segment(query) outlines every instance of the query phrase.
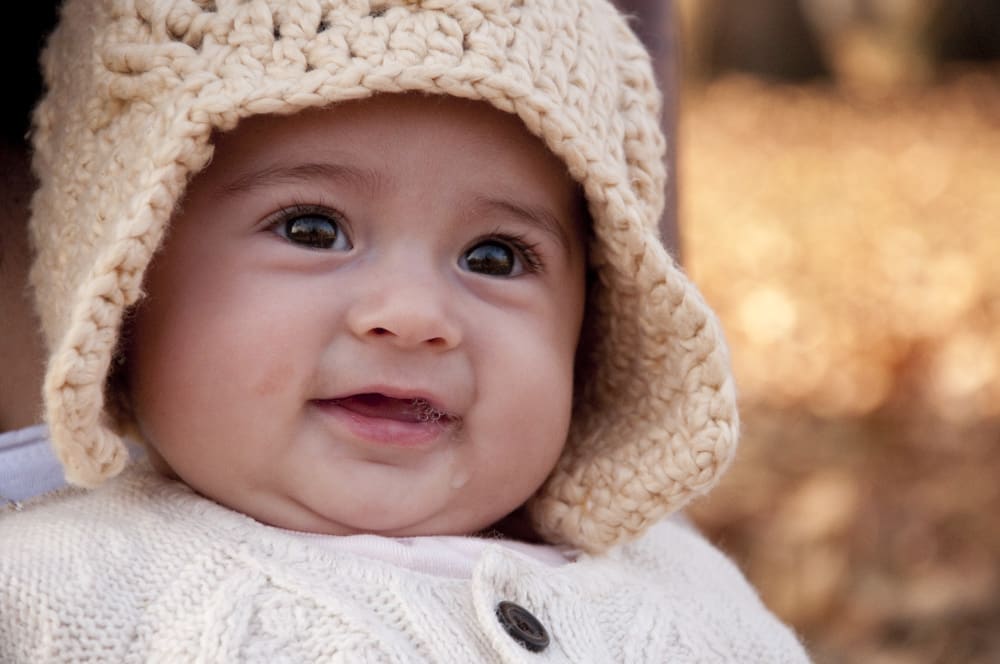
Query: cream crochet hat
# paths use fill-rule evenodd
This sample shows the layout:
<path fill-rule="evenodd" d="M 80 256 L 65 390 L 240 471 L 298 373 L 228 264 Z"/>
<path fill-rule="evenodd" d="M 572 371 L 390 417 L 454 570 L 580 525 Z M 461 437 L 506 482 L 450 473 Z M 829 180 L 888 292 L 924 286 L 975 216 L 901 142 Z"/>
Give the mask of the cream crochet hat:
<path fill-rule="evenodd" d="M 560 158 L 583 188 L 594 224 L 588 259 L 596 275 L 589 297 L 586 336 L 570 437 L 556 468 L 528 506 L 535 526 L 546 539 L 597 552 L 634 535 L 714 485 L 736 448 L 738 421 L 728 355 L 715 317 L 660 244 L 657 231 L 665 180 L 658 100 L 648 55 L 614 8 L 605 0 L 68 0 L 42 60 L 48 91 L 35 112 L 35 169 L 41 183 L 33 202 L 32 232 L 38 255 L 31 275 L 50 355 L 43 393 L 52 440 L 70 482 L 90 488 L 119 473 L 128 459 L 119 423 L 110 415 L 107 383 L 125 311 L 140 299 L 143 276 L 189 178 L 207 164 L 212 154 L 211 133 L 232 129 L 244 116 L 281 114 L 382 93 L 421 92 L 481 100 L 516 116 Z"/>

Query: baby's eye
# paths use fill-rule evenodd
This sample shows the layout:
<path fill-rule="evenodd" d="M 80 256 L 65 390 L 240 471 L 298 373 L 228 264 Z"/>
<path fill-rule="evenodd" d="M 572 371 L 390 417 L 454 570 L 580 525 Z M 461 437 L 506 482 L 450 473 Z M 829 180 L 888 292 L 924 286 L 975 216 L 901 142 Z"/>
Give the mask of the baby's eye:
<path fill-rule="evenodd" d="M 274 228 L 276 233 L 291 243 L 312 249 L 345 251 L 353 248 L 340 222 L 320 212 L 303 212 L 287 218 L 277 223 Z"/>
<path fill-rule="evenodd" d="M 472 272 L 492 276 L 516 276 L 528 271 L 534 271 L 536 267 L 533 253 L 529 247 L 512 247 L 510 243 L 496 239 L 490 239 L 479 243 L 473 246 L 464 253 L 460 260 L 460 266 Z"/>

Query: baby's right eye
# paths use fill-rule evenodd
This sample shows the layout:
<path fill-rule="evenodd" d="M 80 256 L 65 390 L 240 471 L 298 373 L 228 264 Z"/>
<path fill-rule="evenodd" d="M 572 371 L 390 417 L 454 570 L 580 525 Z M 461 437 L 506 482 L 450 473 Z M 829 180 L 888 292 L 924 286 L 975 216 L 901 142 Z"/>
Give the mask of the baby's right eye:
<path fill-rule="evenodd" d="M 319 211 L 311 210 L 307 211 L 292 211 L 276 223 L 273 227 L 276 233 L 290 243 L 312 249 L 323 250 L 346 251 L 351 249 L 352 245 L 340 222 L 330 214 Z"/>

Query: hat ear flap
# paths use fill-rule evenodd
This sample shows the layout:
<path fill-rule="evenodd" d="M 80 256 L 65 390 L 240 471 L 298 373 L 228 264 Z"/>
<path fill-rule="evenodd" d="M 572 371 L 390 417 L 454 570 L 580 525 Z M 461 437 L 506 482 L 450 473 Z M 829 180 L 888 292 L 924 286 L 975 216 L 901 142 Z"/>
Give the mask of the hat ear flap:
<path fill-rule="evenodd" d="M 738 437 L 738 413 L 728 354 L 717 320 L 693 285 L 676 266 L 659 239 L 658 225 L 665 194 L 664 139 L 659 126 L 660 99 L 646 53 L 631 34 L 620 40 L 618 110 L 624 124 L 622 145 L 627 172 L 598 178 L 593 168 L 585 186 L 595 225 L 589 258 L 596 275 L 589 294 L 577 379 L 578 388 L 569 440 L 556 468 L 528 506 L 534 526 L 545 539 L 570 544 L 589 551 L 600 551 L 639 534 L 655 522 L 711 488 L 732 459 Z M 629 31 L 622 21 L 619 30 Z"/>

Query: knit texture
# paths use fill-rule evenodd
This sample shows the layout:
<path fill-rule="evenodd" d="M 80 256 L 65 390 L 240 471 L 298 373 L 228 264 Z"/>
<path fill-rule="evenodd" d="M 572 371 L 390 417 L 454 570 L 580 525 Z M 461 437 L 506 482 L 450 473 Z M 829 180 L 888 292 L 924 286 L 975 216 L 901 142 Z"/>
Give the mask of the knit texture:
<path fill-rule="evenodd" d="M 602 0 L 69 0 L 42 59 L 48 91 L 35 114 L 35 170 L 42 184 L 33 201 L 32 236 L 39 255 L 31 275 L 50 355 L 44 390 L 47 423 L 69 482 L 92 488 L 121 471 L 127 458 L 120 434 L 127 422 L 116 421 L 108 407 L 107 381 L 124 313 L 140 299 L 143 275 L 161 241 L 188 179 L 212 158 L 212 132 L 231 130 L 243 118 L 257 114 L 284 114 L 382 93 L 421 92 L 481 100 L 516 116 L 562 160 L 585 194 L 594 226 L 588 257 L 593 271 L 570 437 L 558 465 L 528 506 L 537 529 L 547 540 L 598 551 L 641 533 L 651 524 L 713 486 L 735 450 L 738 422 L 728 357 L 716 319 L 659 242 L 657 227 L 665 183 L 658 99 L 647 54 L 614 7 Z"/>
<path fill-rule="evenodd" d="M 432 576 L 347 553 L 337 554 L 287 532 L 265 526 L 199 497 L 184 486 L 142 469 L 128 472 L 87 495 L 73 489 L 28 506 L 13 519 L 0 514 L 0 607 L 15 607 L 0 612 L 0 661 L 9 664 L 204 662 L 372 662 L 466 664 L 471 662 L 676 663 L 792 664 L 809 661 L 795 637 L 768 612 L 733 565 L 688 527 L 665 521 L 636 542 L 555 568 L 493 545 L 485 548 L 467 579 Z M 513 601 L 533 613 L 548 631 L 551 643 L 541 654 L 530 653 L 508 636 L 494 615 L 499 601 Z"/>

